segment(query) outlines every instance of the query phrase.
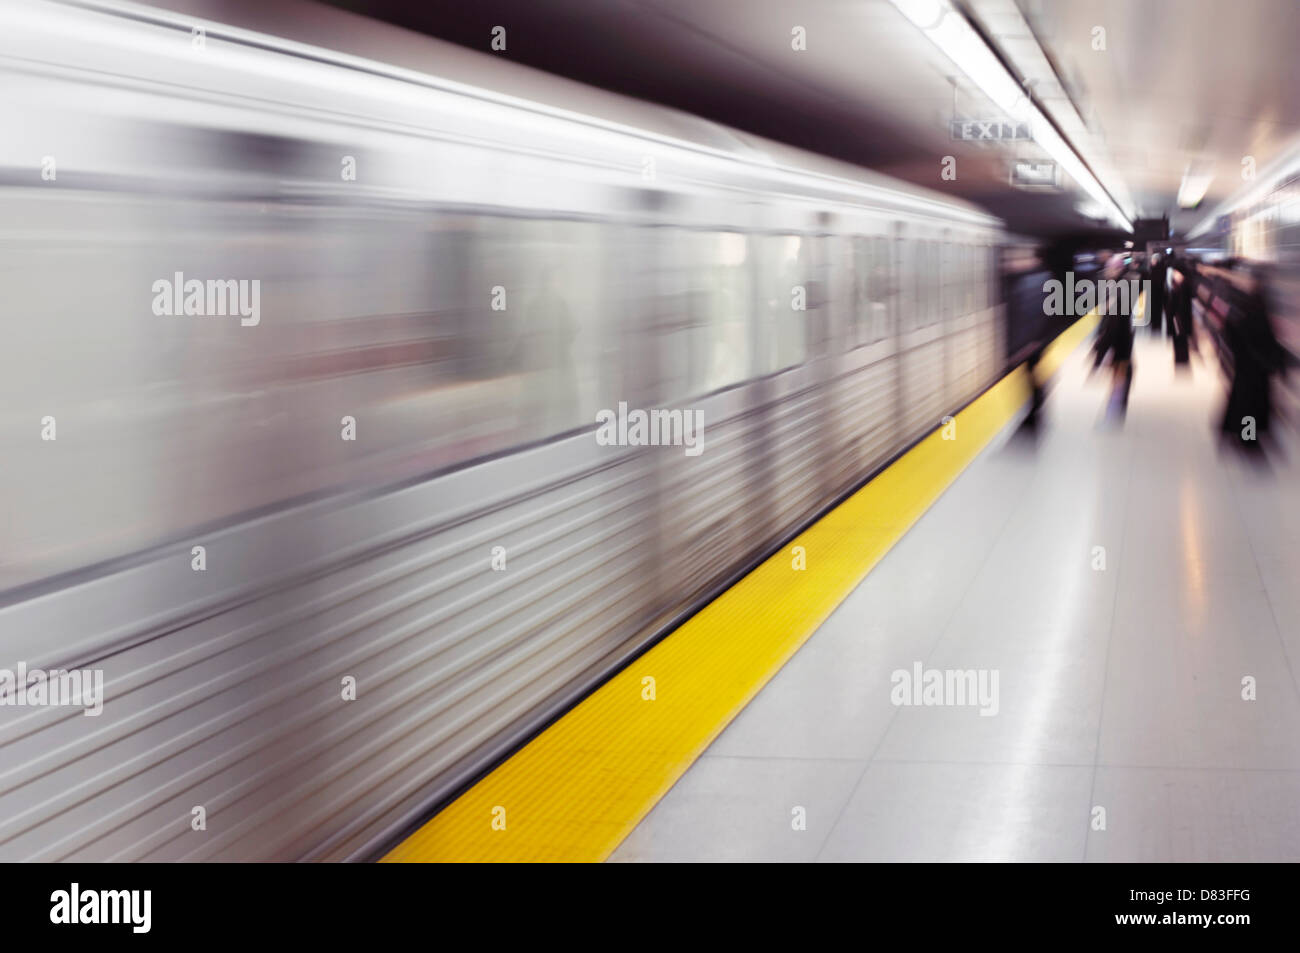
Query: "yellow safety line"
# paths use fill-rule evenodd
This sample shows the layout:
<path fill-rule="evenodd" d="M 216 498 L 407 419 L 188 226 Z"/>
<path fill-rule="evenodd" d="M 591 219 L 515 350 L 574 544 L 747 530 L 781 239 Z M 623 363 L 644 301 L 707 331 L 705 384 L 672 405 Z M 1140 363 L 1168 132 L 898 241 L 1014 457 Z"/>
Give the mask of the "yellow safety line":
<path fill-rule="evenodd" d="M 1018 368 L 957 414 L 953 440 L 936 431 L 602 686 L 391 851 L 384 861 L 603 861 L 612 852 L 710 744 L 1023 405 L 1028 388 L 1023 369 Z M 1043 354 L 1039 374 L 1050 375 L 1096 322 L 1091 314 L 1064 332 Z M 794 547 L 802 547 L 807 569 L 795 569 Z"/>

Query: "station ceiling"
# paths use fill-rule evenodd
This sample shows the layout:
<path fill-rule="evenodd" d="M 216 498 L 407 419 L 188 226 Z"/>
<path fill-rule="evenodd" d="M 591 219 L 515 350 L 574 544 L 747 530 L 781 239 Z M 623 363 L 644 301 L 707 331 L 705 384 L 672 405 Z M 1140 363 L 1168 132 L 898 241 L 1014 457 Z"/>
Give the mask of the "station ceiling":
<path fill-rule="evenodd" d="M 997 118 L 983 94 L 888 0 L 477 0 L 329 0 L 333 5 L 488 53 L 494 26 L 506 27 L 506 50 L 494 54 L 579 81 L 684 110 L 760 135 L 854 162 L 980 203 L 1023 234 L 1050 235 L 1093 230 L 1084 196 L 1076 190 L 1023 189 L 1010 183 L 1013 159 L 1047 159 L 1034 143 L 953 142 L 948 125 L 953 118 Z M 1022 44 L 1036 44 L 1051 65 L 1057 95 L 1068 99 L 1089 129 L 1084 158 L 1109 173 L 1102 183 L 1125 196 L 1129 218 L 1169 215 L 1175 231 L 1186 230 L 1244 184 L 1245 158 L 1261 169 L 1287 147 L 1300 127 L 1300 82 L 1289 50 L 1300 26 L 1300 5 L 1293 0 L 1091 0 L 969 0 L 962 5 L 1014 64 Z M 1188 170 L 1210 179 L 1205 197 L 1197 209 L 1179 210 L 1176 197 Z M 956 157 L 956 180 L 941 179 L 942 159 Z M 793 49 L 793 28 L 804 27 L 807 49 Z M 1099 49 L 1097 27 L 1104 29 L 1104 48 Z"/>

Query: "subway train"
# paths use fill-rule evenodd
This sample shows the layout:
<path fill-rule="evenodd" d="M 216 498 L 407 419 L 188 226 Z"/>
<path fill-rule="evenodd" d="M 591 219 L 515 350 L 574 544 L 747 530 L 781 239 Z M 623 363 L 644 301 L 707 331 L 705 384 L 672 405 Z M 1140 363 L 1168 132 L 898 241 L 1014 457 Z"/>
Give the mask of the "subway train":
<path fill-rule="evenodd" d="M 0 860 L 350 860 L 371 858 L 998 378 L 1005 362 L 998 261 L 1004 226 L 977 208 L 834 161 L 394 30 L 393 44 L 426 52 L 427 72 L 338 49 L 125 2 L 10 0 L 0 10 L 0 264 L 5 345 L 0 351 L 0 669 L 67 673 L 102 672 L 102 708 L 20 702 L 16 679 L 0 695 Z M 694 443 L 598 438 L 600 419 L 660 409 L 702 421 Z"/>

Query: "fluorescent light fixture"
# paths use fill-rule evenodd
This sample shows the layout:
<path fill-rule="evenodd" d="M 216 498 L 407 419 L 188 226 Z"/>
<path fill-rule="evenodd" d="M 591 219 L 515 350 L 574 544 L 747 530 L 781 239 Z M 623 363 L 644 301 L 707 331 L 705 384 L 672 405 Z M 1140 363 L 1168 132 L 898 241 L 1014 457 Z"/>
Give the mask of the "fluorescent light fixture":
<path fill-rule="evenodd" d="M 949 0 L 891 0 L 894 6 L 925 34 L 996 106 L 1013 119 L 1030 120 L 1034 139 L 1083 190 L 1106 211 L 1108 218 L 1124 230 L 1132 232 L 1133 225 L 1078 155 L 1020 88 L 1019 83 Z"/>
<path fill-rule="evenodd" d="M 1076 212 L 1086 218 L 1103 221 L 1108 220 L 1108 211 L 1103 207 L 1091 199 L 1086 199 L 1074 205 Z"/>
<path fill-rule="evenodd" d="M 1212 163 L 1204 160 L 1195 160 L 1189 163 L 1183 175 L 1177 197 L 1177 203 L 1180 208 L 1187 209 L 1194 209 L 1201 203 L 1214 177 L 1214 168 Z"/>

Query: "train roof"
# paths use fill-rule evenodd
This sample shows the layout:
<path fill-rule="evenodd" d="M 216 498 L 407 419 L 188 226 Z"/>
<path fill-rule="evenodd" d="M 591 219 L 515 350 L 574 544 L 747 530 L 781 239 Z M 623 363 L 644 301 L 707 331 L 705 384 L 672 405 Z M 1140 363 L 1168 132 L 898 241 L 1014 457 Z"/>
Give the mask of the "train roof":
<path fill-rule="evenodd" d="M 931 207 L 942 206 L 989 227 L 1001 227 L 1000 220 L 972 203 L 897 180 L 863 167 L 753 135 L 681 111 L 590 86 L 509 60 L 505 55 L 481 52 L 309 0 L 279 0 L 273 5 L 261 0 L 152 0 L 148 5 L 125 0 L 54 0 L 81 8 L 105 11 L 145 21 L 172 24 L 187 31 L 201 25 L 210 36 L 263 44 L 268 36 L 281 41 L 270 48 L 401 78 L 415 79 L 454 92 L 476 95 L 578 121 L 593 122 L 633 134 L 646 135 L 759 165 L 837 179 Z"/>

